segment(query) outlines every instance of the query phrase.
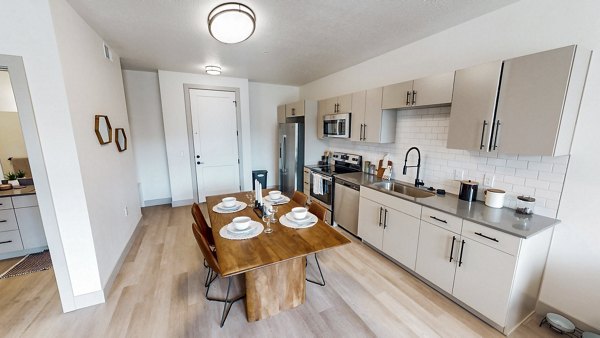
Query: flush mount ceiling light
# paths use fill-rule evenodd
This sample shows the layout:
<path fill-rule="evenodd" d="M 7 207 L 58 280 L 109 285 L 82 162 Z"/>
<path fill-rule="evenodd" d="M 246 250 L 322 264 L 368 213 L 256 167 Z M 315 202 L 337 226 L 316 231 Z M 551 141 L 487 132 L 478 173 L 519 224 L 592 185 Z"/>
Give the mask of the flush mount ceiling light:
<path fill-rule="evenodd" d="M 209 65 L 204 67 L 207 74 L 212 75 L 220 75 L 222 70 L 220 66 L 213 65 Z"/>
<path fill-rule="evenodd" d="M 218 41 L 228 44 L 235 44 L 246 40 L 254 33 L 256 18 L 254 12 L 247 6 L 240 3 L 228 2 L 215 7 L 208 15 L 208 26 L 210 34 Z"/>

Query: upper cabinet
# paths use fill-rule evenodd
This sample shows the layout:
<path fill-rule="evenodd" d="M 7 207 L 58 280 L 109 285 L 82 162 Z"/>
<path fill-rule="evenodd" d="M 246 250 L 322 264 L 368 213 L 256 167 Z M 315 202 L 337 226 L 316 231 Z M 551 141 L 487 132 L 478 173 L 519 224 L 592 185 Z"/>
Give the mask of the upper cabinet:
<path fill-rule="evenodd" d="M 448 140 L 448 148 L 494 151 L 510 154 L 559 156 L 569 154 L 591 53 L 577 46 L 569 46 L 548 51 L 457 71 L 452 104 Z"/>
<path fill-rule="evenodd" d="M 395 109 L 413 107 L 422 107 L 442 105 L 449 105 L 452 101 L 452 97 L 454 78 L 454 72 L 450 72 L 396 84 L 390 85 L 383 87 L 382 109 Z"/>
<path fill-rule="evenodd" d="M 388 110 L 382 109 L 382 105 L 383 87 L 372 89 L 352 94 L 352 103 L 353 111 L 351 117 L 352 130 L 351 139 L 353 141 L 376 143 L 392 143 L 395 141 L 396 121 L 397 112 L 394 110 Z"/>
<path fill-rule="evenodd" d="M 319 113 L 323 115 L 327 115 L 341 113 L 347 113 L 352 112 L 352 97 L 351 93 L 346 95 L 340 96 L 322 100 L 318 101 L 318 109 Z"/>
<path fill-rule="evenodd" d="M 277 119 L 278 123 L 285 123 L 286 121 L 286 105 L 280 105 L 278 106 L 277 107 Z"/>
<path fill-rule="evenodd" d="M 447 144 L 447 148 L 471 150 L 484 150 L 489 148 L 492 132 L 492 128 L 502 68 L 502 60 L 456 71 Z"/>
<path fill-rule="evenodd" d="M 293 117 L 304 116 L 305 114 L 305 101 L 303 101 L 305 100 L 299 101 L 285 105 L 285 116 L 288 117 Z"/>

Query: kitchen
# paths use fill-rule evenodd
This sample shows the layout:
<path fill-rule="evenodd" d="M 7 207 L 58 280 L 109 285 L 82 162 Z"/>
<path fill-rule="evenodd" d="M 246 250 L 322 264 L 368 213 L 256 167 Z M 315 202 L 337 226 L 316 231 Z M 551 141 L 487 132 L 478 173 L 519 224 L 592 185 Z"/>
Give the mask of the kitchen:
<path fill-rule="evenodd" d="M 387 154 L 393 163 L 391 178 L 413 184 L 417 170 L 408 168 L 406 176 L 402 175 L 404 157 L 410 147 L 417 146 L 421 153 L 421 177 L 427 187 L 444 188 L 451 195 L 459 191 L 458 181 L 470 179 L 480 182 L 480 193 L 489 186 L 508 191 L 506 202 L 515 208 L 517 201 L 513 198 L 521 194 L 531 195 L 532 189 L 536 199 L 535 214 L 559 218 L 563 222 L 557 226 L 540 297 L 540 302 L 563 311 L 591 325 L 596 325 L 591 311 L 562 298 L 583 299 L 581 293 L 596 296 L 592 286 L 595 277 L 586 274 L 581 288 L 568 287 L 576 276 L 582 276 L 581 268 L 563 271 L 561 263 L 581 259 L 586 262 L 597 254 L 587 239 L 594 238 L 594 231 L 585 220 L 590 214 L 590 210 L 582 210 L 578 196 L 587 184 L 596 184 L 590 170 L 596 154 L 582 145 L 592 139 L 593 109 L 595 100 L 589 92 L 597 83 L 596 76 L 588 75 L 570 156 L 511 155 L 475 151 L 446 149 L 445 143 L 449 140 L 453 114 L 449 105 L 397 110 L 395 118 L 396 142 L 379 145 L 368 142 L 327 139 L 323 141 L 327 150 L 363 156 L 362 161 L 376 163 Z M 542 24 L 538 28 L 529 26 L 529 15 L 537 12 L 542 4 L 538 2 L 518 2 L 485 16 L 442 31 L 358 66 L 346 69 L 300 87 L 275 85 L 257 82 L 235 83 L 241 90 L 243 119 L 241 133 L 251 147 L 252 153 L 244 151 L 241 159 L 246 175 L 253 169 L 267 169 L 269 173 L 268 187 L 277 183 L 277 139 L 276 106 L 305 99 L 315 102 L 320 100 L 466 68 L 495 60 L 504 60 L 574 44 L 594 50 L 598 45 L 593 37 L 573 38 L 574 31 L 590 23 L 584 20 L 579 26 L 579 17 L 592 7 L 572 8 L 557 2 L 555 8 L 543 12 L 557 23 L 569 9 L 578 14 L 569 14 L 567 22 L 556 25 Z M 156 139 L 162 134 L 165 141 L 156 152 L 163 160 L 159 173 L 171 182 L 157 195 L 141 198 L 146 201 L 170 199 L 174 206 L 194 198 L 186 182 L 189 172 L 180 171 L 183 166 L 189 167 L 189 154 L 185 150 L 188 141 L 177 140 L 176 133 L 181 134 L 181 114 L 172 113 L 175 108 L 184 111 L 183 103 L 173 104 L 175 98 L 183 97 L 179 83 L 208 83 L 233 86 L 234 79 L 209 79 L 159 70 L 147 83 L 153 83 L 156 93 L 158 107 L 150 117 L 165 127 L 156 129 Z M 142 71 L 125 70 L 123 75 L 128 89 L 127 80 L 144 75 Z M 510 32 L 498 33 L 493 27 L 503 27 L 504 20 L 514 22 Z M 574 239 L 581 249 L 575 252 L 559 238 Z M 142 116 L 131 107 L 136 104 L 129 101 L 128 106 L 131 121 Z M 518 29 L 526 29 L 542 39 L 519 36 Z M 418 160 L 414 151 L 409 155 L 407 165 L 416 165 Z M 140 148 L 149 148 L 133 136 L 133 143 Z M 402 270 L 393 264 L 383 263 L 386 268 Z M 595 74 L 595 63 L 593 58 L 589 74 Z M 314 158 L 304 164 L 316 164 L 320 158 Z M 487 40 L 488 36 L 496 37 L 498 44 Z M 344 282 L 333 274 L 329 274 L 334 281 Z M 535 195 L 537 190 L 546 190 L 544 195 Z M 142 191 L 150 185 L 142 180 Z M 569 290 L 566 294 L 555 290 Z M 527 183 L 540 186 L 527 187 Z M 529 189 L 515 190 L 522 186 Z M 406 60 L 399 64 L 398 58 Z M 136 125 L 132 123 L 134 134 Z"/>

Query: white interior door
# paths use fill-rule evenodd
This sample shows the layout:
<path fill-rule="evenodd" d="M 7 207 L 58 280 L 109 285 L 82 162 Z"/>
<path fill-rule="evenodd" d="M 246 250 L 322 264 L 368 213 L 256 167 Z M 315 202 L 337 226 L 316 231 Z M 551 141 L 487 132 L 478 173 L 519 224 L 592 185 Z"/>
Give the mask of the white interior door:
<path fill-rule="evenodd" d="M 196 165 L 197 185 L 199 202 L 204 202 L 206 196 L 236 192 L 240 191 L 240 180 L 238 146 L 237 118 L 234 92 L 190 89 L 190 103 L 191 109 L 194 146 L 194 158 Z"/>

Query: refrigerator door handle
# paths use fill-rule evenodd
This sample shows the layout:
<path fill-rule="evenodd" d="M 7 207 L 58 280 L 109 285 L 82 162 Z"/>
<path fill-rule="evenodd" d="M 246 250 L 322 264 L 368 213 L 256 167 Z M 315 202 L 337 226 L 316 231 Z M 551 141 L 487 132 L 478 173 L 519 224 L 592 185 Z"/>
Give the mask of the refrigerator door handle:
<path fill-rule="evenodd" d="M 285 134 L 283 137 L 283 149 L 282 166 L 282 170 L 285 174 L 286 170 L 286 162 L 287 158 L 286 149 L 286 140 L 287 136 Z"/>

